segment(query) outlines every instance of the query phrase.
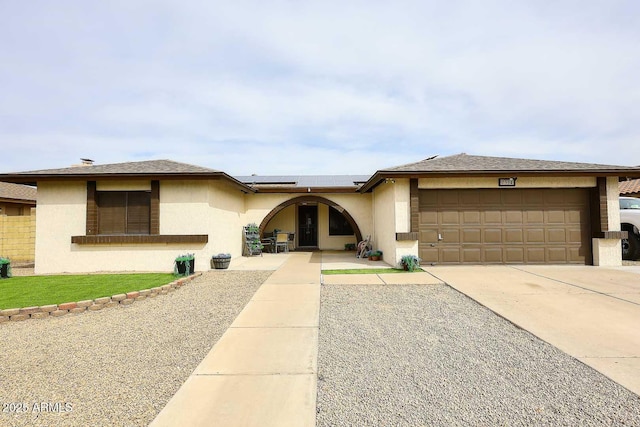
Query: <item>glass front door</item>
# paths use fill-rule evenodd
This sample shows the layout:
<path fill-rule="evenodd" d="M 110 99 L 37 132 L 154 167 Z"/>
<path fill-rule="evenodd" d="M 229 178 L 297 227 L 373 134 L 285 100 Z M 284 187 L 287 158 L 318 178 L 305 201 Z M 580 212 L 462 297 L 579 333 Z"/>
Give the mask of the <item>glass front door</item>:
<path fill-rule="evenodd" d="M 300 205 L 298 208 L 298 245 L 301 247 L 318 247 L 318 233 L 317 228 L 318 212 L 317 205 Z"/>

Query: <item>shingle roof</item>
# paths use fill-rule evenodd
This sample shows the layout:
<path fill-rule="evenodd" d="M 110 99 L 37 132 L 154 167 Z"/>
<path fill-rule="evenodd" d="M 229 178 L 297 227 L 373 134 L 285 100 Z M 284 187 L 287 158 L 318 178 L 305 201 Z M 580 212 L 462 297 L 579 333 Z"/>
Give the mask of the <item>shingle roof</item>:
<path fill-rule="evenodd" d="M 462 153 L 444 157 L 433 157 L 414 163 L 407 164 L 382 170 L 381 172 L 435 172 L 494 171 L 498 172 L 505 171 L 513 172 L 536 171 L 594 171 L 603 170 L 610 171 L 635 169 L 632 167 L 624 166 L 569 162 L 497 157 L 479 156 Z"/>
<path fill-rule="evenodd" d="M 465 153 L 441 157 L 434 156 L 417 162 L 379 170 L 361 187 L 360 191 L 366 192 L 370 191 L 385 179 L 410 176 L 415 177 L 447 177 L 493 176 L 507 174 L 517 176 L 556 175 L 591 176 L 603 176 L 640 177 L 640 167 L 557 161 L 537 160 L 513 158 L 469 155 Z"/>
<path fill-rule="evenodd" d="M 235 178 L 248 185 L 265 186 L 291 187 L 298 188 L 314 188 L 321 187 L 325 188 L 338 187 L 356 187 L 367 181 L 371 177 L 368 175 L 301 175 L 279 176 L 262 176 L 253 175 L 249 176 L 239 176 Z"/>
<path fill-rule="evenodd" d="M 621 181 L 619 185 L 620 194 L 629 194 L 640 193 L 640 179 L 633 179 L 635 180 Z"/>
<path fill-rule="evenodd" d="M 146 161 L 96 165 L 80 165 L 66 168 L 39 170 L 4 174 L 0 174 L 0 180 L 18 183 L 36 183 L 40 181 L 51 180 L 88 180 L 122 178 L 136 178 L 147 177 L 169 179 L 214 179 L 222 177 L 246 192 L 254 192 L 254 190 L 223 172 L 218 170 L 167 160 L 151 160 Z"/>
<path fill-rule="evenodd" d="M 62 176 L 85 175 L 143 174 L 150 175 L 179 174 L 193 174 L 220 173 L 221 171 L 169 160 L 151 160 L 147 161 L 107 164 L 82 165 L 65 168 L 30 171 L 17 173 L 20 175 L 58 175 Z"/>
<path fill-rule="evenodd" d="M 37 189 L 31 186 L 9 183 L 4 182 L 0 182 L 0 199 L 11 199 L 25 201 L 36 201 Z"/>

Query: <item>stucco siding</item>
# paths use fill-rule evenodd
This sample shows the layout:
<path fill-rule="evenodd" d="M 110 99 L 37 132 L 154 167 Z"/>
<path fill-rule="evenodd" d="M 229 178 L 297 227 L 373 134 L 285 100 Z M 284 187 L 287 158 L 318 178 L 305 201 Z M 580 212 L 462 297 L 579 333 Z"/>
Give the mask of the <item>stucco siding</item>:
<path fill-rule="evenodd" d="M 597 239 L 593 238 L 593 264 L 599 266 L 618 266 L 622 265 L 622 251 L 620 239 Z M 617 177 L 607 177 L 606 181 L 608 222 L 608 231 L 621 231 L 619 201 L 619 186 Z"/>
<path fill-rule="evenodd" d="M 81 262 L 87 261 L 83 256 L 82 259 L 72 256 L 72 245 L 70 241 L 72 235 L 84 235 L 86 230 L 86 182 L 80 182 L 64 183 L 60 182 L 43 182 L 38 185 L 38 217 L 36 222 L 35 273 L 41 274 L 61 272 L 82 271 Z M 90 260 L 91 265 L 99 260 Z M 91 271 L 90 266 L 87 266 L 85 271 Z"/>
<path fill-rule="evenodd" d="M 329 235 L 329 206 L 322 204 L 318 206 L 318 223 L 319 247 L 326 250 L 344 250 L 345 244 L 350 243 L 357 244 L 355 235 L 343 236 L 335 236 Z"/>
<path fill-rule="evenodd" d="M 36 270 L 38 274 L 69 272 L 125 271 L 171 271 L 175 257 L 183 253 L 194 253 L 196 257 L 196 270 L 202 271 L 210 268 L 210 256 L 221 252 L 230 253 L 234 256 L 240 256 L 242 248 L 242 225 L 239 214 L 244 210 L 243 193 L 220 181 L 161 181 L 160 186 L 160 234 L 209 234 L 209 242 L 204 244 L 136 244 L 81 245 L 71 243 L 71 236 L 86 234 L 86 183 L 42 183 L 39 187 L 39 216 L 36 225 Z M 103 191 L 142 190 L 151 185 L 140 182 L 112 182 L 98 187 Z"/>
<path fill-rule="evenodd" d="M 245 210 L 245 203 L 244 194 L 237 189 L 221 181 L 210 182 L 209 189 L 208 209 L 209 241 L 206 248 L 209 259 L 212 255 L 220 253 L 229 253 L 234 257 L 241 256 L 243 241 L 242 230 L 243 224 L 241 220 L 241 215 Z M 207 265 L 202 266 L 203 270 L 207 268 L 209 260 L 206 260 Z"/>
<path fill-rule="evenodd" d="M 269 221 L 265 228 L 264 232 L 273 232 L 274 229 L 278 229 L 285 232 L 296 232 L 296 207 L 293 205 L 287 207 L 282 210 L 274 217 Z"/>
<path fill-rule="evenodd" d="M 375 188 L 373 192 L 374 232 L 372 236 L 374 249 L 383 251 L 383 257 L 384 261 L 392 265 L 396 263 L 397 254 L 395 237 L 396 229 L 396 186 L 403 187 L 403 181 L 409 181 L 398 179 L 395 184 L 389 183 L 382 184 Z M 407 192 L 409 188 L 407 183 Z"/>
<path fill-rule="evenodd" d="M 420 178 L 417 186 L 421 189 L 451 189 L 474 188 L 499 188 L 497 177 L 453 177 L 449 178 Z M 596 186 L 596 177 L 517 177 L 515 188 L 587 188 Z"/>

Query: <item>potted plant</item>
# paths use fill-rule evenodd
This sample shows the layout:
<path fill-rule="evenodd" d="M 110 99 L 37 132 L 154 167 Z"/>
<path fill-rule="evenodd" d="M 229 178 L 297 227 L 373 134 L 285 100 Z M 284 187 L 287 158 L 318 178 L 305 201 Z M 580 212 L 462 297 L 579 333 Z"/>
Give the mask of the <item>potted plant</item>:
<path fill-rule="evenodd" d="M 227 269 L 229 266 L 231 259 L 231 254 L 227 253 L 220 253 L 211 257 L 211 267 L 217 269 Z"/>
<path fill-rule="evenodd" d="M 0 257 L 0 278 L 8 278 L 12 276 L 11 272 L 11 268 L 10 261 L 8 258 L 4 258 Z"/>
<path fill-rule="evenodd" d="M 400 263 L 404 270 L 412 272 L 419 268 L 420 258 L 414 255 L 405 255 L 401 257 L 401 259 Z"/>
<path fill-rule="evenodd" d="M 354 251 L 356 248 L 356 244 L 354 243 L 348 243 L 346 244 L 345 245 L 345 251 Z"/>
<path fill-rule="evenodd" d="M 174 266 L 174 274 L 178 276 L 186 276 L 194 274 L 195 260 L 195 255 L 187 253 L 179 256 L 175 259 Z"/>
<path fill-rule="evenodd" d="M 383 254 L 382 251 L 377 250 L 369 253 L 369 260 L 374 261 L 379 261 L 382 257 Z"/>

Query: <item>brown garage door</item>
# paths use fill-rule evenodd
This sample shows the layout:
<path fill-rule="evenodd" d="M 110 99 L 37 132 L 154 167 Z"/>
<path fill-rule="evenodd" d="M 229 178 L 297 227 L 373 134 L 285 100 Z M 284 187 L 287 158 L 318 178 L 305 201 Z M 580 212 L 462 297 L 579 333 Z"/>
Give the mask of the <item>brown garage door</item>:
<path fill-rule="evenodd" d="M 538 263 L 562 264 L 569 263 L 583 264 L 590 263 L 591 257 L 589 218 L 589 194 L 587 189 L 478 189 L 474 190 L 419 190 L 419 206 L 420 256 L 424 263 L 447 264 L 480 263 Z"/>

